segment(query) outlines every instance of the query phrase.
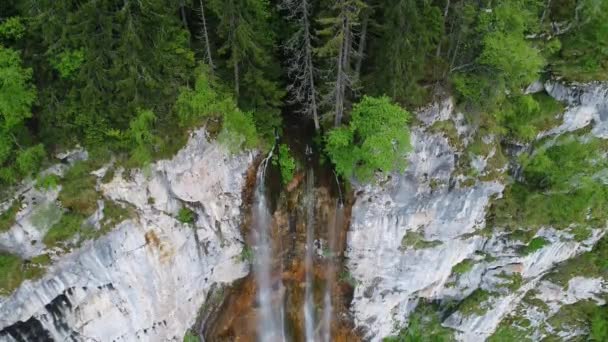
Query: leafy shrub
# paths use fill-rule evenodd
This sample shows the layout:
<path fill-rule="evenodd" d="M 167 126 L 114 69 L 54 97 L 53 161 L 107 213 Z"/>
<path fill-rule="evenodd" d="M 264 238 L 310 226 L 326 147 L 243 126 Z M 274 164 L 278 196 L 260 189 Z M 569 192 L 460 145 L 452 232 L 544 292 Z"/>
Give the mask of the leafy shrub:
<path fill-rule="evenodd" d="M 536 252 L 536 251 L 541 249 L 545 246 L 549 244 L 549 241 L 542 237 L 534 237 L 523 250 L 523 254 L 530 254 Z"/>
<path fill-rule="evenodd" d="M 62 188 L 58 197 L 63 206 L 73 212 L 84 216 L 88 216 L 94 213 L 97 208 L 97 202 L 99 195 L 95 189 L 96 185 L 96 177 L 90 173 L 94 167 L 88 162 L 82 161 L 73 165 L 66 173 L 62 182 Z"/>
<path fill-rule="evenodd" d="M 460 275 L 468 272 L 473 268 L 474 264 L 475 264 L 473 260 L 469 259 L 466 259 L 453 266 L 452 271 L 452 273 Z"/>
<path fill-rule="evenodd" d="M 185 207 L 183 207 L 179 210 L 177 218 L 180 222 L 188 224 L 194 223 L 195 219 L 195 215 L 194 212 L 189 209 Z"/>
<path fill-rule="evenodd" d="M 7 210 L 0 215 L 0 232 L 4 232 L 9 230 L 16 222 L 16 216 L 20 209 L 22 204 L 20 200 L 15 200 Z"/>
<path fill-rule="evenodd" d="M 54 247 L 65 244 L 65 242 L 73 238 L 77 235 L 83 232 L 84 228 L 91 231 L 92 227 L 84 227 L 83 223 L 86 217 L 76 214 L 64 214 L 59 221 L 52 226 L 42 240 L 47 247 Z"/>
<path fill-rule="evenodd" d="M 434 305 L 421 301 L 409 318 L 409 323 L 407 327 L 400 330 L 397 335 L 384 338 L 383 342 L 444 342 L 455 341 L 454 335 L 453 331 L 441 325 L 441 314 L 438 308 Z"/>
<path fill-rule="evenodd" d="M 55 189 L 57 186 L 60 180 L 58 176 L 54 174 L 49 174 L 38 178 L 36 182 L 36 187 L 40 189 L 48 190 Z"/>
<path fill-rule="evenodd" d="M 492 297 L 492 293 L 482 289 L 478 288 L 470 294 L 470 295 L 460 302 L 458 309 L 463 315 L 468 316 L 474 314 L 480 316 L 484 314 L 488 309 L 483 305 Z"/>
<path fill-rule="evenodd" d="M 349 178 L 353 177 L 361 181 L 367 181 L 371 180 L 375 172 L 387 173 L 396 170 L 403 170 L 405 166 L 405 153 L 411 148 L 409 130 L 407 126 L 410 116 L 408 112 L 391 102 L 388 97 L 374 97 L 364 96 L 362 100 L 354 106 L 350 123 L 345 127 L 334 128 L 327 134 L 325 150 L 334 164 L 337 172 L 344 177 Z"/>
<path fill-rule="evenodd" d="M 200 342 L 200 337 L 191 331 L 187 331 L 185 335 L 184 334 L 183 342 Z"/>
<path fill-rule="evenodd" d="M 62 52 L 50 59 L 50 62 L 54 69 L 58 71 L 61 78 L 66 79 L 71 79 L 75 78 L 76 74 L 85 60 L 84 50 L 80 49 L 75 50 L 68 50 Z"/>
<path fill-rule="evenodd" d="M 0 295 L 7 295 L 11 293 L 15 288 L 17 288 L 22 281 L 23 280 L 21 272 L 22 264 L 22 260 L 18 256 L 1 252 L 0 253 Z"/>
<path fill-rule="evenodd" d="M 284 185 L 289 183 L 293 179 L 296 167 L 296 162 L 294 158 L 291 154 L 291 152 L 288 146 L 284 144 L 279 145 L 278 153 L 274 155 L 273 160 L 273 164 L 279 167 L 281 175 L 281 179 Z"/>
<path fill-rule="evenodd" d="M 603 156 L 606 149 L 605 144 L 597 138 L 581 139 L 570 136 L 560 138 L 551 145 L 539 148 L 531 157 L 522 157 L 523 172 L 525 179 L 523 183 L 515 183 L 506 188 L 502 199 L 495 202 L 490 213 L 492 224 L 515 230 L 522 226 L 537 228 L 544 226 L 552 226 L 556 228 L 566 228 L 573 224 L 587 226 L 603 226 L 608 218 L 608 189 L 597 174 L 608 167 L 608 161 Z"/>

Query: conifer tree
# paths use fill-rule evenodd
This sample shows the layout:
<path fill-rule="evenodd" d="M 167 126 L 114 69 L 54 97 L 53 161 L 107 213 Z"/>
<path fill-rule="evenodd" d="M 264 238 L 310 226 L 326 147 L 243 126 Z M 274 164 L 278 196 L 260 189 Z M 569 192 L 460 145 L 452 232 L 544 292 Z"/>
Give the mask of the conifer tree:
<path fill-rule="evenodd" d="M 292 101 L 302 106 L 301 112 L 306 115 L 312 116 L 317 132 L 320 128 L 318 113 L 318 95 L 316 87 L 316 70 L 313 61 L 314 52 L 312 42 L 313 38 L 311 30 L 311 23 L 310 19 L 311 9 L 311 4 L 309 0 L 283 0 L 281 6 L 287 13 L 287 19 L 294 23 L 296 27 L 295 31 L 286 43 L 286 49 L 289 56 L 287 71 L 292 83 L 288 87 Z"/>
<path fill-rule="evenodd" d="M 355 32 L 359 25 L 359 15 L 361 10 L 366 7 L 365 3 L 360 0 L 335 0 L 331 10 L 331 15 L 318 20 L 323 27 L 318 33 L 327 39 L 318 50 L 319 55 L 334 61 L 329 70 L 330 88 L 324 99 L 324 102 L 334 106 L 334 126 L 341 125 L 345 112 L 345 108 L 347 91 L 352 89 L 354 82 L 353 71 L 351 67 L 351 60 L 353 53 L 353 43 Z"/>

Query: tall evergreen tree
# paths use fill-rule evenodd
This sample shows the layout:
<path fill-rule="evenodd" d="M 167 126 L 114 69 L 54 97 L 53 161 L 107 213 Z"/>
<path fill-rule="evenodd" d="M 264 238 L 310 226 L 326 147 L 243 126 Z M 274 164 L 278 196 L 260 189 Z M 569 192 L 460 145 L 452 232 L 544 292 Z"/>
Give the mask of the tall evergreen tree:
<path fill-rule="evenodd" d="M 443 28 L 441 20 L 441 12 L 438 7 L 432 5 L 426 0 L 387 0 L 384 5 L 383 12 L 382 33 L 378 46 L 380 50 L 376 64 L 378 68 L 377 77 L 375 83 L 381 93 L 385 93 L 390 96 L 396 101 L 409 104 L 416 104 L 422 96 L 422 90 L 418 82 L 423 78 L 428 57 L 432 56 L 436 50 L 436 45 L 441 36 Z"/>
<path fill-rule="evenodd" d="M 279 66 L 274 57 L 274 43 L 275 37 L 270 25 L 272 14 L 267 0 L 211 0 L 208 5 L 217 17 L 219 22 L 217 28 L 218 35 L 224 42 L 219 51 L 220 55 L 227 58 L 226 68 L 232 73 L 232 80 L 234 93 L 239 105 L 245 110 L 255 112 L 254 116 L 259 130 L 267 140 L 272 139 L 275 129 L 281 124 L 278 109 L 281 105 L 281 100 L 284 94 L 280 89 L 277 81 Z"/>
<path fill-rule="evenodd" d="M 293 22 L 296 27 L 295 31 L 286 44 L 286 49 L 289 56 L 287 71 L 292 83 L 287 87 L 292 97 L 292 101 L 302 106 L 302 112 L 306 115 L 312 116 L 317 132 L 320 128 L 318 113 L 318 94 L 316 86 L 316 70 L 313 61 L 314 52 L 312 42 L 313 38 L 311 30 L 311 4 L 309 0 L 283 0 L 281 6 L 287 13 L 287 19 Z"/>
<path fill-rule="evenodd" d="M 178 2 L 170 0 L 127 1 L 117 0 L 79 1 L 28 1 L 32 30 L 41 36 L 42 54 L 47 56 L 54 71 L 39 80 L 39 84 L 51 83 L 53 87 L 47 87 L 41 96 L 44 104 L 42 119 L 43 128 L 50 139 L 63 136 L 68 132 L 78 132 L 86 136 L 88 142 L 101 142 L 110 128 L 126 129 L 139 108 L 149 108 L 157 114 L 159 123 L 165 123 L 171 120 L 169 114 L 180 86 L 189 80 L 195 57 L 189 47 L 189 36 L 180 19 Z"/>
<path fill-rule="evenodd" d="M 334 60 L 332 68 L 330 65 L 330 89 L 324 99 L 325 102 L 334 106 L 334 126 L 341 125 L 345 112 L 345 107 L 347 91 L 353 88 L 354 80 L 351 65 L 351 61 L 353 53 L 353 45 L 355 30 L 359 24 L 359 15 L 361 10 L 366 7 L 365 3 L 360 0 L 335 0 L 330 12 L 332 14 L 318 20 L 323 27 L 319 32 L 320 35 L 326 37 L 326 42 L 317 50 L 320 56 Z"/>

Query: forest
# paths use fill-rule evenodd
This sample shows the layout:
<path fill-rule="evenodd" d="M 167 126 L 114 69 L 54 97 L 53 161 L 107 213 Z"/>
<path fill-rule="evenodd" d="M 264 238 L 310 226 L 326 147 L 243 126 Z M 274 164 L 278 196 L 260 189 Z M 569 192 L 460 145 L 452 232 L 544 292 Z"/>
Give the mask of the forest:
<path fill-rule="evenodd" d="M 526 87 L 536 80 L 553 77 L 573 81 L 602 80 L 608 77 L 608 2 L 599 0 L 144 0 L 3 0 L 0 7 L 0 183 L 6 187 L 35 174 L 55 152 L 80 144 L 100 161 L 112 154 L 124 156 L 125 165 L 136 167 L 170 155 L 184 145 L 189 128 L 203 126 L 233 151 L 245 148 L 270 149 L 282 134 L 282 120 L 297 116 L 315 126 L 317 144 L 344 178 L 370 179 L 376 172 L 386 172 L 403 167 L 400 156 L 410 147 L 407 132 L 411 112 L 431 101 L 439 93 L 453 94 L 472 122 L 480 122 L 482 129 L 498 134 L 504 139 L 528 141 L 535 137 L 542 119 L 542 99 L 525 94 Z M 289 149 L 282 149 L 280 165 L 289 165 Z M 288 168 L 283 177 L 291 176 Z"/>

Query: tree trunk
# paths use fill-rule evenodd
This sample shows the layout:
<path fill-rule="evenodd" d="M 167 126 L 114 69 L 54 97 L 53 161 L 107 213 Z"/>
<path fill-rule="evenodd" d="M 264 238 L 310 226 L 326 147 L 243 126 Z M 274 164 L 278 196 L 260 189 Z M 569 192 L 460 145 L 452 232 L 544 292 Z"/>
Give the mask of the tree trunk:
<path fill-rule="evenodd" d="M 206 57 L 207 62 L 211 69 L 211 70 L 215 69 L 215 66 L 213 62 L 209 40 L 206 22 L 205 14 L 204 9 L 203 0 L 199 0 L 200 10 L 201 14 L 202 26 L 201 31 L 202 29 L 202 34 L 204 41 Z"/>
<path fill-rule="evenodd" d="M 349 46 L 350 40 L 349 38 L 350 34 L 349 22 L 348 18 L 345 14 L 342 20 L 342 29 L 343 35 L 342 42 L 339 53 L 337 66 L 338 66 L 336 85 L 335 104 L 335 115 L 334 126 L 337 127 L 341 125 L 344 112 L 344 99 L 347 79 L 346 78 L 346 73 L 348 61 Z"/>
<path fill-rule="evenodd" d="M 310 102 L 311 110 L 316 131 L 320 131 L 320 125 L 318 115 L 317 103 L 316 98 L 316 90 L 314 78 L 314 67 L 312 63 L 312 53 L 313 51 L 310 34 L 310 23 L 308 17 L 309 14 L 307 1 L 303 0 L 303 16 L 305 40 L 307 58 L 307 63 L 306 67 L 308 70 L 309 84 L 310 98 L 311 96 Z"/>
<path fill-rule="evenodd" d="M 446 5 L 444 11 L 444 17 L 443 15 L 444 23 L 444 27 L 447 20 L 448 14 L 449 14 L 450 0 L 447 0 Z M 441 53 L 441 39 L 440 42 L 438 44 L 436 52 L 436 57 L 439 58 Z"/>
<path fill-rule="evenodd" d="M 186 15 L 185 10 L 185 5 L 183 0 L 181 1 L 180 2 L 180 9 L 181 17 L 183 24 L 186 29 L 188 29 L 188 24 Z"/>
<path fill-rule="evenodd" d="M 362 66 L 362 62 L 364 58 L 365 49 L 366 45 L 366 38 L 369 19 L 369 15 L 367 13 L 363 18 L 361 34 L 359 41 L 357 56 L 357 62 L 355 67 L 355 71 L 356 79 L 359 79 Z"/>

